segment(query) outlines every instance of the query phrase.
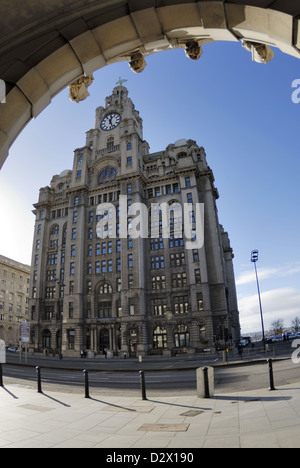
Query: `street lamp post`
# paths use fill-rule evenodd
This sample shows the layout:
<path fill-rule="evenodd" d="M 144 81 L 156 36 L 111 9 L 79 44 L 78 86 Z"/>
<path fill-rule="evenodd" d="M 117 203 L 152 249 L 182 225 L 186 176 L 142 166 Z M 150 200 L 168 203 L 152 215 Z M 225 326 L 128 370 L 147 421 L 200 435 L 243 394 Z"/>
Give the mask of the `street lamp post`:
<path fill-rule="evenodd" d="M 264 324 L 262 306 L 261 297 L 259 284 L 258 275 L 256 264 L 258 261 L 258 257 L 259 251 L 257 250 L 253 250 L 251 253 L 251 262 L 254 263 L 258 291 L 259 302 L 261 318 L 262 327 L 263 341 L 264 349 L 266 348 L 265 345 L 265 335 Z"/>

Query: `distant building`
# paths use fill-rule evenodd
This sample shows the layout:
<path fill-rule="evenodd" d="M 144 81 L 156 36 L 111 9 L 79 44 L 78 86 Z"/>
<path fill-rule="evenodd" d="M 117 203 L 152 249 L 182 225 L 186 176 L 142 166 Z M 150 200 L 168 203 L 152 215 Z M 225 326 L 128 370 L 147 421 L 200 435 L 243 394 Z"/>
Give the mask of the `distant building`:
<path fill-rule="evenodd" d="M 19 323 L 24 322 L 28 322 L 28 304 L 29 292 L 30 266 L 25 265 L 0 255 L 0 339 L 4 340 L 7 346 L 17 346 L 19 341 Z"/>
<path fill-rule="evenodd" d="M 234 341 L 240 339 L 240 328 L 233 265 L 233 255 L 228 236 L 219 224 L 216 203 L 218 192 L 214 185 L 214 176 L 207 163 L 204 149 L 191 140 L 179 140 L 162 151 L 151 155 L 148 143 L 144 141 L 142 121 L 124 86 L 118 85 L 106 100 L 105 105 L 96 110 L 95 128 L 86 133 L 86 146 L 75 150 L 73 168 L 53 177 L 50 187 L 42 188 L 35 209 L 36 221 L 33 249 L 30 288 L 31 346 L 36 351 L 58 353 L 62 325 L 62 349 L 65 356 L 79 356 L 81 350 L 87 350 L 91 356 L 131 356 L 155 354 L 174 355 L 178 353 L 193 354 L 215 347 L 217 336 L 221 342 L 231 334 Z M 197 217 L 196 203 L 204 204 L 204 245 L 198 245 L 201 235 L 188 238 L 176 231 L 176 222 L 196 227 Z M 163 209 L 170 216 L 168 237 L 164 238 Z M 137 224 L 138 210 L 143 211 L 145 222 Z M 139 229 L 145 229 L 143 236 L 135 235 Z M 184 220 L 184 203 L 189 219 Z"/>

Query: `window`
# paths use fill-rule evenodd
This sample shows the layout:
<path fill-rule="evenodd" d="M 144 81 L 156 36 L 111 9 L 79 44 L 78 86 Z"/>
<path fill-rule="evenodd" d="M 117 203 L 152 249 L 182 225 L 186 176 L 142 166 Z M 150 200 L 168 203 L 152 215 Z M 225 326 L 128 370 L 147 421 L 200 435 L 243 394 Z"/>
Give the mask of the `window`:
<path fill-rule="evenodd" d="M 111 136 L 107 138 L 107 147 L 108 149 L 112 149 L 114 146 L 114 137 Z"/>
<path fill-rule="evenodd" d="M 73 261 L 70 265 L 70 275 L 75 275 L 75 264 Z"/>
<path fill-rule="evenodd" d="M 127 187 L 127 194 L 131 194 L 132 192 L 132 184 L 128 184 Z"/>
<path fill-rule="evenodd" d="M 54 299 L 55 297 L 56 287 L 54 286 L 52 287 L 47 287 L 46 290 L 46 299 Z"/>
<path fill-rule="evenodd" d="M 200 269 L 196 269 L 195 272 L 195 283 L 197 284 L 201 284 L 201 276 Z"/>
<path fill-rule="evenodd" d="M 153 276 L 152 279 L 152 290 L 159 290 L 166 289 L 166 276 L 164 275 L 160 276 Z"/>
<path fill-rule="evenodd" d="M 73 223 L 77 223 L 78 212 L 76 211 L 74 211 L 73 214 Z"/>
<path fill-rule="evenodd" d="M 187 203 L 189 204 L 193 204 L 193 200 L 192 193 L 187 193 Z"/>
<path fill-rule="evenodd" d="M 134 278 L 133 274 L 129 274 L 131 275 L 128 275 L 128 287 L 129 289 L 133 289 L 134 287 Z"/>
<path fill-rule="evenodd" d="M 50 231 L 50 235 L 58 235 L 59 233 L 59 227 L 57 224 L 52 226 Z"/>
<path fill-rule="evenodd" d="M 69 330 L 68 333 L 68 346 L 69 350 L 74 350 L 75 348 L 75 331 L 73 330 Z"/>
<path fill-rule="evenodd" d="M 76 251 L 75 245 L 71 245 L 71 257 L 75 257 Z"/>
<path fill-rule="evenodd" d="M 135 306 L 133 305 L 129 305 L 129 315 L 131 316 L 135 315 Z"/>
<path fill-rule="evenodd" d="M 133 143 L 129 142 L 127 144 L 127 151 L 131 151 L 132 149 L 132 144 Z"/>
<path fill-rule="evenodd" d="M 151 258 L 151 268 L 152 270 L 156 269 L 160 269 L 165 268 L 164 256 L 156 256 Z"/>
<path fill-rule="evenodd" d="M 175 273 L 177 274 L 172 274 L 172 287 L 175 288 L 179 288 L 187 286 L 187 277 L 186 273 Z"/>
<path fill-rule="evenodd" d="M 112 316 L 112 302 L 108 301 L 106 302 L 102 302 L 98 303 L 98 318 L 111 318 Z"/>
<path fill-rule="evenodd" d="M 179 238 L 178 236 L 170 235 L 169 243 L 169 247 L 171 248 L 176 247 L 180 247 L 184 246 L 184 241 L 182 237 Z"/>
<path fill-rule="evenodd" d="M 128 268 L 133 268 L 133 254 L 129 254 L 128 257 Z"/>
<path fill-rule="evenodd" d="M 188 309 L 189 305 L 188 296 L 177 296 L 179 297 L 174 297 L 174 305 L 175 315 L 188 313 Z"/>
<path fill-rule="evenodd" d="M 71 302 L 69 304 L 69 319 L 73 319 L 74 311 L 74 304 L 75 303 Z"/>
<path fill-rule="evenodd" d="M 185 180 L 185 186 L 187 187 L 191 187 L 191 184 L 190 177 L 186 177 Z"/>
<path fill-rule="evenodd" d="M 198 249 L 193 249 L 193 261 L 195 262 L 199 262 L 199 253 Z"/>
<path fill-rule="evenodd" d="M 57 254 L 48 254 L 48 258 L 47 263 L 49 265 L 56 265 L 57 263 Z"/>
<path fill-rule="evenodd" d="M 171 267 L 175 267 L 184 266 L 185 264 L 185 253 L 183 252 L 179 253 L 173 254 L 170 255 L 170 259 Z"/>
<path fill-rule="evenodd" d="M 199 337 L 201 343 L 202 341 L 202 343 L 206 341 L 206 329 L 205 325 L 201 325 L 200 327 L 199 325 Z"/>
<path fill-rule="evenodd" d="M 163 238 L 155 238 L 150 240 L 150 249 L 153 250 L 158 250 L 163 249 Z"/>
<path fill-rule="evenodd" d="M 113 292 L 112 287 L 109 283 L 104 283 L 100 286 L 99 290 L 99 294 L 101 295 L 106 294 L 111 294 Z"/>
<path fill-rule="evenodd" d="M 178 331 L 175 335 L 175 347 L 180 348 L 188 347 L 190 343 L 190 335 L 188 331 L 188 327 L 184 325 L 179 325 L 178 327 Z"/>
<path fill-rule="evenodd" d="M 78 170 L 76 175 L 76 179 L 80 179 L 82 174 L 82 171 L 80 170 Z"/>
<path fill-rule="evenodd" d="M 154 330 L 153 337 L 153 348 L 156 349 L 163 349 L 167 348 L 167 332 L 165 328 L 160 328 L 160 326 L 159 326 Z"/>
<path fill-rule="evenodd" d="M 197 295 L 197 299 L 198 309 L 199 312 L 204 310 L 203 299 L 203 295 L 202 293 L 198 293 Z"/>
<path fill-rule="evenodd" d="M 54 317 L 54 308 L 53 306 L 50 306 L 46 307 L 43 316 L 44 314 L 44 320 L 49 321 L 53 319 Z"/>
<path fill-rule="evenodd" d="M 154 316 L 162 316 L 166 314 L 167 308 L 166 299 L 164 298 L 156 298 L 158 299 L 153 299 L 153 312 Z"/>
<path fill-rule="evenodd" d="M 127 157 L 127 165 L 132 165 L 132 157 L 130 156 L 131 157 Z"/>

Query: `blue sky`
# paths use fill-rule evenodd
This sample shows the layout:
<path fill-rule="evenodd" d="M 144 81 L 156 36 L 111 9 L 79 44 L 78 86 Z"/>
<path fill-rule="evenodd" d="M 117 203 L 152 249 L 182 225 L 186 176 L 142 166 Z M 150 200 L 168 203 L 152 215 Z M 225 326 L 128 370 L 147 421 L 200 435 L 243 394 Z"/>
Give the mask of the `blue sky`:
<path fill-rule="evenodd" d="M 52 176 L 72 167 L 74 149 L 85 145 L 85 132 L 94 127 L 95 110 L 111 92 L 120 76 L 126 79 L 129 94 L 144 121 L 144 138 L 150 144 L 151 152 L 159 151 L 181 138 L 193 139 L 206 149 L 208 163 L 213 170 L 220 195 L 218 202 L 220 222 L 229 233 L 235 256 L 234 261 L 243 334 L 261 329 L 254 270 L 250 260 L 250 251 L 257 248 L 260 252 L 258 267 L 259 271 L 266 328 L 270 327 L 273 320 L 281 318 L 288 327 L 292 318 L 300 314 L 300 252 L 299 243 L 300 221 L 299 213 L 300 189 L 299 179 L 300 165 L 298 137 L 300 120 L 300 105 L 292 102 L 292 82 L 300 77 L 299 61 L 275 49 L 275 58 L 267 65 L 252 63 L 251 55 L 238 44 L 221 42 L 204 45 L 204 54 L 197 63 L 187 59 L 182 50 L 173 50 L 148 57 L 146 70 L 140 75 L 133 74 L 125 62 L 102 69 L 94 74 L 95 81 L 89 89 L 91 96 L 79 105 L 68 101 L 68 89 L 64 90 L 40 116 L 26 127 L 11 149 L 10 156 L 0 172 L 0 216 L 2 228 L 0 232 L 0 254 L 30 264 L 34 221 L 31 211 L 33 203 L 37 202 L 40 187 L 49 185 Z"/>

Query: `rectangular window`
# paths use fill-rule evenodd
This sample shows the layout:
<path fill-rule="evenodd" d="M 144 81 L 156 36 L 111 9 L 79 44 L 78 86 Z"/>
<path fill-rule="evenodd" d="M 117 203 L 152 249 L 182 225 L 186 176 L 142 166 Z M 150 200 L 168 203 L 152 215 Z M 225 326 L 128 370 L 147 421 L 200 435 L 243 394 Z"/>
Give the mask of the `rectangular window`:
<path fill-rule="evenodd" d="M 201 278 L 200 269 L 196 269 L 195 272 L 195 283 L 197 284 L 201 284 Z"/>
<path fill-rule="evenodd" d="M 153 312 L 154 316 L 162 316 L 166 314 L 167 308 L 166 299 L 164 298 L 159 298 L 157 299 L 153 299 Z"/>
<path fill-rule="evenodd" d="M 133 274 L 129 274 L 131 275 L 128 275 L 128 287 L 129 289 L 133 289 L 134 287 L 134 278 Z"/>
<path fill-rule="evenodd" d="M 203 299 L 203 295 L 202 293 L 198 293 L 197 295 L 197 299 L 198 309 L 199 312 L 204 310 Z"/>
<path fill-rule="evenodd" d="M 187 285 L 187 277 L 186 273 L 175 273 L 177 274 L 172 274 L 172 287 L 175 288 L 179 288 L 186 287 Z"/>
<path fill-rule="evenodd" d="M 151 268 L 152 270 L 157 269 L 161 269 L 165 268 L 164 256 L 158 256 L 154 257 L 151 257 Z"/>
<path fill-rule="evenodd" d="M 177 296 L 179 297 L 174 297 L 174 307 L 175 313 L 176 315 L 180 314 L 184 314 L 188 313 L 189 302 L 188 301 L 188 296 Z"/>

